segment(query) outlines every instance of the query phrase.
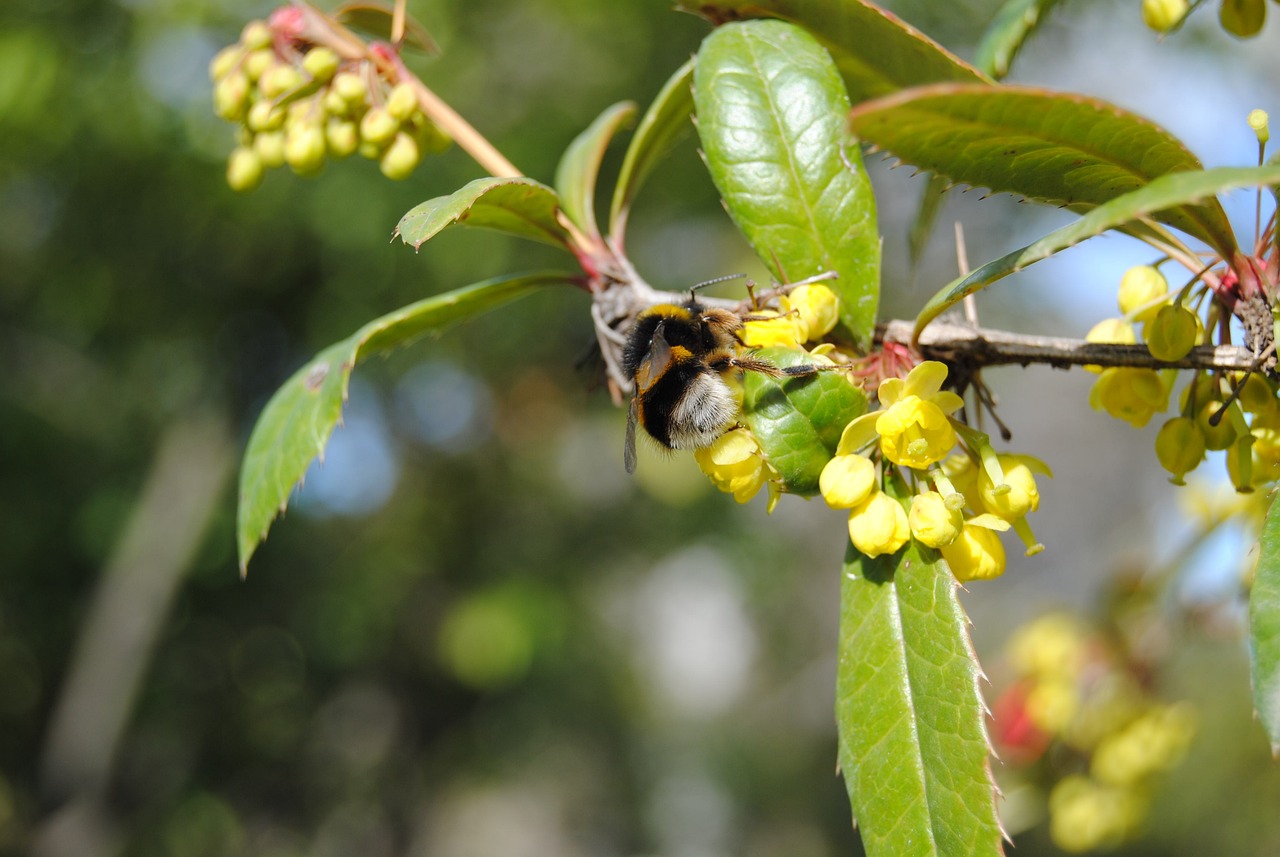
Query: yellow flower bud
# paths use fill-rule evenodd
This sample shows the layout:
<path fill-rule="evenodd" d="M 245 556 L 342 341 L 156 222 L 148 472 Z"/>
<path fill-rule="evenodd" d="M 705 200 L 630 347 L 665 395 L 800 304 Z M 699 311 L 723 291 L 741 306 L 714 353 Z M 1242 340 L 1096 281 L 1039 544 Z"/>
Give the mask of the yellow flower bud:
<path fill-rule="evenodd" d="M 360 123 L 360 132 L 362 139 L 376 145 L 388 144 L 396 135 L 399 129 L 399 122 L 383 107 L 372 107 L 364 115 Z"/>
<path fill-rule="evenodd" d="M 1257 373 L 1250 373 L 1243 382 L 1240 391 L 1238 401 L 1245 412 L 1257 415 L 1269 415 L 1276 411 L 1276 393 L 1267 379 Z"/>
<path fill-rule="evenodd" d="M 791 308 L 797 312 L 804 323 L 807 333 L 806 341 L 818 340 L 834 328 L 838 320 L 839 304 L 836 294 L 827 286 L 820 284 L 806 284 L 796 288 L 788 296 Z"/>
<path fill-rule="evenodd" d="M 855 548 L 866 556 L 872 558 L 885 554 L 892 554 L 906 544 L 910 537 L 910 529 L 907 514 L 900 503 L 881 491 L 876 491 L 850 513 L 848 525 L 851 540 Z"/>
<path fill-rule="evenodd" d="M 997 532 L 984 526 L 980 526 L 972 522 L 966 522 L 955 541 L 940 548 L 941 553 L 957 580 L 962 581 L 994 579 L 1004 573 L 1006 565 L 1006 556 Z"/>
<path fill-rule="evenodd" d="M 244 55 L 243 47 L 237 44 L 225 47 L 216 54 L 209 66 L 210 79 L 216 82 L 232 71 Z"/>
<path fill-rule="evenodd" d="M 1161 412 L 1167 407 L 1168 393 L 1161 378 L 1154 370 L 1118 367 L 1104 370 L 1090 392 L 1090 405 L 1096 410 L 1104 410 L 1113 417 L 1126 421 L 1136 428 L 1144 426 L 1155 413 Z"/>
<path fill-rule="evenodd" d="M 1227 408 L 1215 425 L 1212 419 L 1224 408 L 1221 401 L 1213 400 L 1204 403 L 1196 415 L 1196 422 L 1200 432 L 1204 438 L 1206 449 L 1214 452 L 1229 448 L 1236 440 L 1238 433 L 1232 417 L 1231 408 Z"/>
<path fill-rule="evenodd" d="M 300 175 L 313 174 L 323 167 L 325 159 L 325 140 L 323 132 L 319 125 L 312 123 L 299 123 L 290 126 L 286 133 L 284 154 L 286 162 L 294 172 Z"/>
<path fill-rule="evenodd" d="M 330 119 L 325 126 L 325 138 L 328 151 L 334 158 L 346 158 L 355 152 L 359 144 L 359 132 L 356 123 L 348 120 Z"/>
<path fill-rule="evenodd" d="M 1195 345 L 1201 329 L 1201 324 L 1196 314 L 1182 305 L 1165 305 L 1159 309 L 1153 320 L 1147 322 L 1144 332 L 1147 346 L 1153 357 L 1158 360 L 1174 362 L 1180 360 L 1188 354 Z"/>
<path fill-rule="evenodd" d="M 332 49 L 322 46 L 317 46 L 308 51 L 303 59 L 303 70 L 314 80 L 322 82 L 330 80 L 336 72 L 340 64 L 340 58 Z"/>
<path fill-rule="evenodd" d="M 949 507 L 940 493 L 926 490 L 912 499 L 908 515 L 909 526 L 914 537 L 924 545 L 936 549 L 952 543 L 960 534 L 963 524 L 963 518 L 960 512 Z"/>
<path fill-rule="evenodd" d="M 280 129 L 284 124 L 286 116 L 286 111 L 268 100 L 260 100 L 252 105 L 248 112 L 246 123 L 247 127 L 253 132 L 274 131 Z"/>
<path fill-rule="evenodd" d="M 876 488 L 875 465 L 866 457 L 854 454 L 835 455 L 824 467 L 820 475 L 819 482 L 820 491 L 827 504 L 833 508 L 852 508 L 864 502 Z"/>
<path fill-rule="evenodd" d="M 1195 420 L 1185 417 L 1177 417 L 1167 421 L 1162 427 L 1155 442 L 1155 449 L 1160 465 L 1172 474 L 1172 482 L 1177 485 L 1185 484 L 1184 478 L 1185 474 L 1194 470 L 1205 457 L 1206 446 L 1204 436 Z"/>
<path fill-rule="evenodd" d="M 261 160 L 263 166 L 267 168 L 278 168 L 284 164 L 284 150 L 285 134 L 280 131 L 267 131 L 255 135 L 253 142 L 253 148 Z"/>
<path fill-rule="evenodd" d="M 1050 835 L 1056 845 L 1066 851 L 1081 852 L 1118 846 L 1137 826 L 1143 817 L 1143 804 L 1140 796 L 1132 790 L 1103 785 L 1085 776 L 1074 774 L 1064 778 L 1054 786 L 1049 799 L 1050 821 Z"/>
<path fill-rule="evenodd" d="M 1221 24 L 1225 30 L 1241 38 L 1252 37 L 1260 31 L 1265 21 L 1266 10 L 1264 0 L 1223 0 L 1219 15 Z"/>
<path fill-rule="evenodd" d="M 978 477 L 978 487 L 983 507 L 993 514 L 1009 522 L 1013 522 L 1038 509 L 1040 499 L 1033 472 L 1048 473 L 1043 463 L 1029 456 L 1004 454 L 997 457 L 1004 474 L 1004 482 L 999 486 L 994 483 L 989 472 L 985 468 L 980 471 Z"/>
<path fill-rule="evenodd" d="M 1033 677 L 1039 680 L 1075 680 L 1086 660 L 1086 636 L 1078 621 L 1066 612 L 1052 612 L 1040 616 L 1017 630 L 1008 640 L 1007 651 L 1010 662 L 1020 675 Z"/>
<path fill-rule="evenodd" d="M 1143 0 L 1141 10 L 1144 23 L 1151 29 L 1159 33 L 1165 33 L 1171 30 L 1184 19 L 1189 9 L 1189 3 L 1185 0 Z"/>
<path fill-rule="evenodd" d="M 1250 127 L 1255 133 L 1260 145 L 1265 145 L 1269 140 L 1269 118 L 1266 111 L 1259 109 L 1254 109 L 1248 115 L 1247 122 Z"/>
<path fill-rule="evenodd" d="M 390 115 L 401 122 L 407 121 L 418 108 L 417 96 L 412 85 L 406 81 L 396 85 L 390 92 L 386 100 L 386 108 Z"/>
<path fill-rule="evenodd" d="M 219 80 L 214 88 L 214 111 L 220 117 L 229 121 L 237 121 L 244 116 L 248 105 L 249 83 L 242 71 L 231 71 Z"/>
<path fill-rule="evenodd" d="M 252 51 L 247 54 L 242 64 L 242 69 L 249 80 L 255 82 L 259 81 L 263 73 L 276 62 L 276 54 L 270 47 Z"/>
<path fill-rule="evenodd" d="M 380 160 L 380 171 L 388 178 L 394 180 L 402 180 L 408 178 L 420 163 L 421 157 L 416 141 L 408 134 L 401 132 L 396 135 L 395 139 L 385 152 Z"/>
<path fill-rule="evenodd" d="M 360 105 L 365 103 L 368 93 L 366 82 L 362 76 L 353 72 L 341 72 L 334 77 L 330 89 L 350 105 Z"/>
<path fill-rule="evenodd" d="M 264 174 L 264 169 L 260 158 L 251 148 L 243 147 L 236 147 L 229 157 L 226 176 L 228 184 L 234 191 L 241 192 L 251 191 L 261 184 Z"/>
<path fill-rule="evenodd" d="M 269 47 L 272 43 L 272 34 L 267 22 L 260 20 L 251 20 L 242 27 L 240 42 L 248 50 L 254 50 Z"/>
<path fill-rule="evenodd" d="M 1162 273 L 1153 266 L 1144 265 L 1130 268 L 1123 276 L 1118 291 L 1118 305 L 1122 314 L 1133 317 L 1137 321 L 1147 321 L 1155 317 L 1160 308 L 1159 300 L 1168 296 L 1168 284 Z"/>
<path fill-rule="evenodd" d="M 1064 731 L 1080 707 L 1080 696 L 1074 681 L 1058 679 L 1038 683 L 1033 688 L 1026 699 L 1026 712 L 1031 721 L 1044 732 L 1051 734 L 1059 734 Z"/>
<path fill-rule="evenodd" d="M 301 73 L 289 63 L 281 62 L 276 62 L 264 71 L 259 80 L 258 84 L 263 97 L 270 99 L 277 98 L 302 86 L 305 82 Z"/>
<path fill-rule="evenodd" d="M 785 310 L 781 313 L 770 310 L 752 312 L 752 319 L 745 322 L 742 333 L 742 341 L 747 347 L 754 348 L 776 347 L 799 348 L 807 337 L 807 329 L 800 317 Z"/>
<path fill-rule="evenodd" d="M 1086 341 L 1097 343 L 1135 344 L 1137 340 L 1136 332 L 1132 324 L 1123 319 L 1109 318 L 1101 321 L 1094 325 L 1086 335 Z M 1091 364 L 1083 366 L 1086 370 L 1097 374 L 1103 371 L 1101 366 Z"/>

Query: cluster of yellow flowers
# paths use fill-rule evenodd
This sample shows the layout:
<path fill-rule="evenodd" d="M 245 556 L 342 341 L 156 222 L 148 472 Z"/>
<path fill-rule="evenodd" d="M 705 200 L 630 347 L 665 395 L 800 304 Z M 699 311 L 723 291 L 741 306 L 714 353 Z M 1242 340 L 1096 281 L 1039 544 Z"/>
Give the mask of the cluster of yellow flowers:
<path fill-rule="evenodd" d="M 1175 484 L 1184 484 L 1184 476 L 1197 467 L 1209 451 L 1227 451 L 1228 470 L 1237 489 L 1243 492 L 1280 477 L 1280 415 L 1274 382 L 1257 373 L 1216 374 L 1198 372 L 1180 394 L 1178 415 L 1165 421 L 1155 443 L 1157 457 Z M 1087 334 L 1088 341 L 1132 344 L 1139 341 L 1137 324 L 1142 324 L 1141 337 L 1154 357 L 1166 361 L 1177 361 L 1206 339 L 1204 324 L 1198 315 L 1182 302 L 1173 300 L 1164 276 L 1154 267 L 1140 266 L 1128 270 L 1121 281 L 1117 300 L 1123 317 L 1104 319 Z M 1100 374 L 1090 394 L 1091 406 L 1140 428 L 1168 408 L 1178 370 L 1124 368 L 1085 367 Z"/>
<path fill-rule="evenodd" d="M 832 508 L 850 509 L 848 527 L 853 545 L 869 558 L 898 551 L 911 539 L 940 552 L 959 581 L 999 577 L 1005 570 L 1006 556 L 997 533 L 1013 528 L 1024 541 L 1029 556 L 1044 549 L 1035 539 L 1025 516 L 1040 506 L 1035 474 L 1052 475 L 1043 463 L 1027 455 L 996 454 L 983 435 L 953 421 L 950 415 L 964 404 L 958 394 L 940 389 L 948 374 L 945 364 L 926 360 L 902 378 L 888 378 L 880 384 L 877 394 L 881 408 L 856 419 L 844 429 L 836 454 L 822 472 L 819 490 Z M 885 461 L 905 470 L 913 483 L 925 486 L 904 504 L 881 489 Z M 880 466 L 872 459 L 879 452 Z"/>
<path fill-rule="evenodd" d="M 228 157 L 227 180 L 232 189 L 246 193 L 260 185 L 267 169 L 288 165 L 297 175 L 318 173 L 328 158 L 344 158 L 356 153 L 378 162 L 383 175 L 396 180 L 409 177 L 425 153 L 446 148 L 450 141 L 421 111 L 414 86 L 410 81 L 391 82 L 365 58 L 343 58 L 329 46 L 311 44 L 277 30 L 274 15 L 271 24 L 257 19 L 245 25 L 238 42 L 221 50 L 210 63 L 215 113 L 238 126 L 239 144 Z"/>
<path fill-rule="evenodd" d="M 1015 680 L 994 705 L 996 739 L 1003 756 L 1016 766 L 1051 760 L 1060 766 L 1050 775 L 1055 781 L 1047 797 L 1051 836 L 1063 850 L 1079 852 L 1115 846 L 1134 834 L 1145 816 L 1148 791 L 1157 775 L 1177 765 L 1196 730 L 1196 714 L 1187 703 L 1168 704 L 1157 701 L 1101 639 L 1068 614 L 1052 613 L 1034 620 L 1010 637 L 1007 654 Z"/>

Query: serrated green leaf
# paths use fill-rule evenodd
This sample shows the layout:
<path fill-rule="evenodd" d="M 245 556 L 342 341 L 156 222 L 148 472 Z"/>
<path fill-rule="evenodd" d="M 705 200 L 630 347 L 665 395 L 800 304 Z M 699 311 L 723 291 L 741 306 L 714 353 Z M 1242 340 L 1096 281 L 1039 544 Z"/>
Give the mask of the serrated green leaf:
<path fill-rule="evenodd" d="M 1092 210 L 1078 220 L 1047 235 L 1038 241 L 990 262 L 949 284 L 932 297 L 917 316 L 915 327 L 916 336 L 933 319 L 966 296 L 1055 253 L 1108 230 L 1118 228 L 1177 206 L 1189 205 L 1233 189 L 1252 186 L 1280 184 L 1280 165 L 1248 168 L 1218 168 L 1166 175 L 1156 179 L 1146 186 L 1117 198 Z"/>
<path fill-rule="evenodd" d="M 593 237 L 599 237 L 599 227 L 596 220 L 594 200 L 599 170 L 605 151 L 614 135 L 634 118 L 637 109 L 633 102 L 619 102 L 606 109 L 590 126 L 575 138 L 563 154 L 557 167 L 554 183 L 560 197 L 562 208 L 573 223 L 586 234 Z"/>
<path fill-rule="evenodd" d="M 636 194 L 651 170 L 692 128 L 690 120 L 693 110 L 692 80 L 694 60 L 690 59 L 669 78 L 642 118 L 627 150 L 614 191 L 611 207 L 609 233 L 617 241 L 621 243 L 629 210 Z"/>
<path fill-rule="evenodd" d="M 569 249 L 569 234 L 558 221 L 559 200 L 552 189 L 532 179 L 521 177 L 510 178 L 484 177 L 472 181 L 452 194 L 428 200 L 416 206 L 402 217 L 393 234 L 415 249 L 444 229 L 455 224 L 491 229 Z"/>
<path fill-rule="evenodd" d="M 292 490 L 298 485 L 311 461 L 321 454 L 340 416 L 351 372 L 358 362 L 401 345 L 428 332 L 438 332 L 453 323 L 472 317 L 545 286 L 572 282 L 572 274 L 541 273 L 493 279 L 422 300 L 365 324 L 352 336 L 325 349 L 281 386 L 262 411 L 251 435 L 242 464 L 237 525 L 238 548 L 242 572 L 276 516 L 285 510 Z"/>
<path fill-rule="evenodd" d="M 706 38 L 697 57 L 694 88 L 698 130 L 708 168 L 732 218 L 779 282 L 793 282 L 828 271 L 835 271 L 839 278 L 826 284 L 840 297 L 840 318 L 860 345 L 867 343 L 873 331 L 879 295 L 880 247 L 873 193 L 856 144 L 848 136 L 844 121 L 849 103 L 839 76 L 827 52 L 804 30 L 779 21 L 761 20 L 723 26 Z"/>
<path fill-rule="evenodd" d="M 908 90 L 856 106 L 850 117 L 856 134 L 911 164 L 947 177 L 951 181 L 1015 194 L 1082 212 L 1136 189 L 1165 174 L 1202 169 L 1199 160 L 1174 136 L 1155 124 L 1098 99 L 1025 87 L 941 84 Z M 1194 235 L 1230 259 L 1237 245 L 1226 215 L 1216 200 L 1151 213 L 1155 219 Z"/>
<path fill-rule="evenodd" d="M 788 492 L 803 495 L 815 494 L 822 469 L 834 453 L 845 426 L 867 410 L 867 399 L 862 390 L 852 384 L 844 374 L 833 372 L 790 378 L 773 378 L 753 371 L 744 378 L 743 419 L 760 443 L 766 459 L 780 473 Z M 812 358 L 803 350 L 769 348 L 757 351 L 754 355 L 782 368 L 812 363 Z"/>
<path fill-rule="evenodd" d="M 868 559 L 850 547 L 843 570 L 836 707 L 840 764 L 867 857 L 992 857 L 1003 853 L 984 721 L 985 710 L 978 688 L 980 672 L 968 639 L 968 621 L 956 596 L 957 582 L 935 553 L 911 543 L 894 555 Z"/>
<path fill-rule="evenodd" d="M 1259 555 L 1249 601 L 1249 647 L 1254 706 L 1271 742 L 1273 754 L 1280 755 L 1280 505 L 1273 500 L 1268 509 L 1259 544 Z"/>
<path fill-rule="evenodd" d="M 902 88 L 937 82 L 981 82 L 986 79 L 981 73 L 917 30 L 885 10 L 865 0 L 719 0 L 715 2 L 680 0 L 678 7 L 704 16 L 716 23 L 757 18 L 777 18 L 797 25 L 809 31 L 830 52 L 846 84 L 849 97 L 855 102 L 888 94 Z"/>
<path fill-rule="evenodd" d="M 1002 79 L 1006 77 L 1018 52 L 1059 0 L 1007 0 L 986 30 L 975 54 L 974 63 L 980 70 L 996 79 Z"/>

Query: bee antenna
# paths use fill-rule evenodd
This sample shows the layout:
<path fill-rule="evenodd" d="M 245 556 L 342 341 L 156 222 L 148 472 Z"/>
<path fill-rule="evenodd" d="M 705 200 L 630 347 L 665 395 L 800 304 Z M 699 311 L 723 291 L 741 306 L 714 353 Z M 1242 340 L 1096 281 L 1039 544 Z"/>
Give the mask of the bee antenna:
<path fill-rule="evenodd" d="M 746 277 L 746 273 L 737 273 L 723 276 L 701 282 L 690 287 L 691 299 L 696 291 L 719 283 L 735 279 Z"/>

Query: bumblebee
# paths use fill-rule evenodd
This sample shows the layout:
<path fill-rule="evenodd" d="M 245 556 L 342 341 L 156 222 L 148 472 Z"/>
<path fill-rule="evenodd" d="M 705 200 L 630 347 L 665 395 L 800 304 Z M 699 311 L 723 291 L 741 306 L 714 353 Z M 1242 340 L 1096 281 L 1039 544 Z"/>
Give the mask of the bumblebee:
<path fill-rule="evenodd" d="M 627 420 L 624 461 L 628 474 L 636 468 L 635 429 L 637 423 L 662 446 L 671 449 L 699 449 L 710 445 L 736 421 L 740 405 L 725 378 L 730 372 L 753 371 L 774 377 L 811 375 L 826 367 L 804 365 L 781 368 L 742 351 L 743 317 L 731 310 L 703 306 L 692 297 L 685 304 L 658 304 L 639 313 L 622 349 L 621 369 L 634 388 Z"/>

